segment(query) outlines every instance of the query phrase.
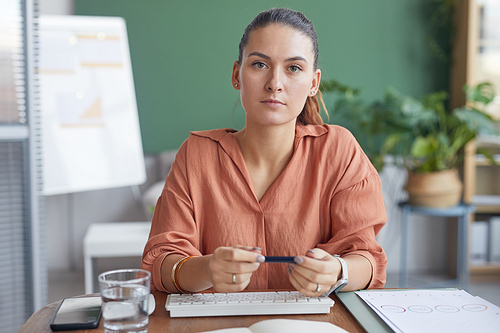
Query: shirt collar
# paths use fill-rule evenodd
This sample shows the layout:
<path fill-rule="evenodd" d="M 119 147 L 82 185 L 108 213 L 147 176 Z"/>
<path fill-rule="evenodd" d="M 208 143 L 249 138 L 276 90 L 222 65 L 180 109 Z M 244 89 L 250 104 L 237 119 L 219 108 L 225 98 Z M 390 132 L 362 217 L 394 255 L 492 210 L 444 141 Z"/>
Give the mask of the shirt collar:
<path fill-rule="evenodd" d="M 297 124 L 296 129 L 295 138 L 302 138 L 306 136 L 318 137 L 323 135 L 329 131 L 327 125 L 305 125 L 307 126 Z M 206 131 L 193 131 L 189 133 L 197 136 L 206 137 L 218 142 L 222 140 L 228 134 L 237 132 L 236 130 L 228 128 L 219 129 Z"/>
<path fill-rule="evenodd" d="M 306 136 L 318 137 L 328 133 L 329 130 L 327 125 L 306 125 L 306 126 L 297 124 L 296 128 L 296 132 L 295 134 L 296 138 L 302 138 Z"/>
<path fill-rule="evenodd" d="M 191 134 L 198 136 L 209 138 L 214 141 L 218 142 L 228 134 L 237 132 L 236 130 L 228 128 L 222 128 L 224 129 L 219 129 L 203 131 L 190 131 L 190 135 Z"/>

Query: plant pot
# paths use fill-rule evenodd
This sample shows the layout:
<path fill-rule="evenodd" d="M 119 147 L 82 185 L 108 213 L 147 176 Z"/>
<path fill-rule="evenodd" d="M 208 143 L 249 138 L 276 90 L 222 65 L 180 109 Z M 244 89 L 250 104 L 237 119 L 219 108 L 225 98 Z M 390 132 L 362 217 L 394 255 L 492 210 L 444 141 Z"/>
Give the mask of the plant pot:
<path fill-rule="evenodd" d="M 462 197 L 462 183 L 459 177 L 458 171 L 454 169 L 442 171 L 421 174 L 408 171 L 408 179 L 405 188 L 409 194 L 409 204 L 418 206 L 442 208 L 454 206 L 458 204 Z"/>

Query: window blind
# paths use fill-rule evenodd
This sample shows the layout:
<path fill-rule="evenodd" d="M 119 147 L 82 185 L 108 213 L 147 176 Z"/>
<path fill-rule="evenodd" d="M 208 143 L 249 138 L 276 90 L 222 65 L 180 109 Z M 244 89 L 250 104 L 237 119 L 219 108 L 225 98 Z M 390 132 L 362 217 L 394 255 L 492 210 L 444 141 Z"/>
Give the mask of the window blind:
<path fill-rule="evenodd" d="M 25 194 L 25 163 L 24 159 L 25 151 L 23 142 L 0 142 L 0 268 L 0 323 L 0 332 L 16 332 L 22 325 L 29 314 L 29 287 L 26 279 L 29 269 L 27 260 L 28 254 L 28 236 L 26 224 L 27 218 L 27 208 Z"/>
<path fill-rule="evenodd" d="M 26 123 L 26 103 L 25 72 L 25 56 L 23 47 L 24 31 L 23 7 L 21 1 L 9 0 L 0 0 L 0 123 L 5 124 L 13 124 Z"/>
<path fill-rule="evenodd" d="M 47 287 L 45 240 L 43 217 L 42 177 L 39 102 L 37 80 L 35 71 L 38 48 L 37 31 L 37 2 L 30 0 L 0 0 L 0 324 L 0 333 L 16 332 L 34 311 L 45 304 Z"/>

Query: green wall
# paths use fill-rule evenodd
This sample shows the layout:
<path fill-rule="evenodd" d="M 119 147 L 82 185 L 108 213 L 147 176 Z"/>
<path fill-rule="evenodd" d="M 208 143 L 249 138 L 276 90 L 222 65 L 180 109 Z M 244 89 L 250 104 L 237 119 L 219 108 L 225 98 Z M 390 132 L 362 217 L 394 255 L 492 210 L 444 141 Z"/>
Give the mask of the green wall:
<path fill-rule="evenodd" d="M 75 15 L 120 16 L 126 18 L 144 150 L 149 153 L 176 148 L 188 137 L 190 131 L 226 127 L 241 129 L 244 125 L 244 112 L 239 103 L 239 93 L 231 87 L 232 65 L 238 54 L 238 44 L 245 27 L 259 12 L 275 7 L 287 7 L 304 12 L 315 25 L 319 37 L 320 53 L 319 63 L 323 73 L 323 78 L 336 79 L 345 84 L 361 88 L 363 98 L 369 101 L 382 97 L 383 92 L 389 84 L 404 93 L 420 96 L 430 91 L 447 88 L 447 75 L 433 58 L 427 46 L 428 27 L 427 0 L 319 0 L 315 1 L 293 0 L 281 1 L 195 0 L 75 0 Z"/>

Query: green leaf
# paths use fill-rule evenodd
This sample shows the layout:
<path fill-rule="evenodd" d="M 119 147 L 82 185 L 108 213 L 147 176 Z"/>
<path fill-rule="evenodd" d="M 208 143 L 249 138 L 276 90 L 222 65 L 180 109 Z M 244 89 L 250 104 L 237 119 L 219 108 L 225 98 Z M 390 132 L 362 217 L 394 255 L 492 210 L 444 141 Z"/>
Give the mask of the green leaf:
<path fill-rule="evenodd" d="M 444 103 L 448 97 L 448 93 L 444 91 L 438 91 L 440 92 L 436 92 L 425 95 L 422 99 L 422 103 L 426 108 L 438 111 L 444 111 Z"/>
<path fill-rule="evenodd" d="M 412 146 L 411 150 L 411 154 L 417 158 L 421 158 L 425 157 L 429 155 L 434 151 L 438 144 L 436 138 L 432 137 L 417 137 Z"/>
<path fill-rule="evenodd" d="M 495 126 L 494 122 L 491 117 L 483 112 L 474 109 L 470 109 L 466 107 L 461 107 L 454 110 L 453 114 L 457 119 L 468 127 L 472 131 L 476 134 L 480 133 L 483 134 L 489 134 L 494 135 L 499 133 Z"/>
<path fill-rule="evenodd" d="M 390 134 L 386 139 L 383 145 L 383 150 L 388 153 L 390 153 L 394 148 L 401 140 L 402 135 L 398 133 L 393 133 L 395 134 Z"/>
<path fill-rule="evenodd" d="M 467 100 L 473 102 L 479 102 L 485 105 L 489 104 L 495 97 L 495 90 L 493 84 L 488 82 L 484 82 L 486 83 L 481 83 L 473 87 L 466 85 L 464 86 L 464 90 L 466 93 Z"/>
<path fill-rule="evenodd" d="M 344 85 L 337 81 L 338 80 L 325 80 L 320 83 L 320 88 L 319 86 L 320 91 L 325 92 L 336 92 L 343 93 L 347 95 L 355 96 L 360 94 L 361 90 L 357 88 L 353 88 L 346 85 Z"/>

